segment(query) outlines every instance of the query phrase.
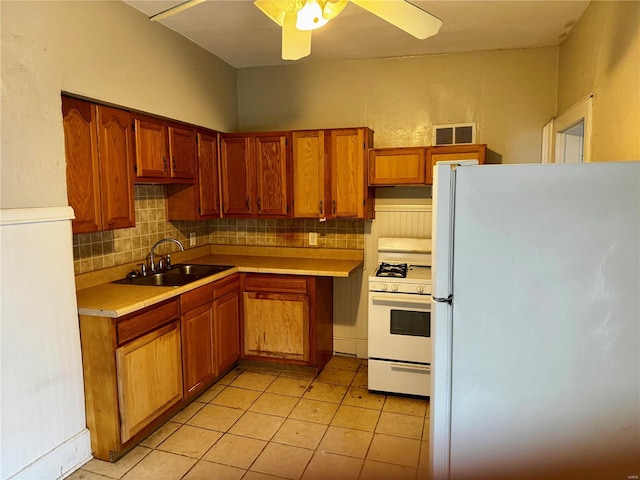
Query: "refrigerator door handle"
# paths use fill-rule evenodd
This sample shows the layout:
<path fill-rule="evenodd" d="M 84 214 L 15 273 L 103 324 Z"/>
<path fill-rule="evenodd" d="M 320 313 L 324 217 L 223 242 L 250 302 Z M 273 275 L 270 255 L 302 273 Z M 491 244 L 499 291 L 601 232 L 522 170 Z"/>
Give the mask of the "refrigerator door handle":
<path fill-rule="evenodd" d="M 453 299 L 453 295 L 451 294 L 446 297 L 432 297 L 432 300 L 435 302 L 442 303 L 446 303 L 450 305 L 452 304 Z"/>

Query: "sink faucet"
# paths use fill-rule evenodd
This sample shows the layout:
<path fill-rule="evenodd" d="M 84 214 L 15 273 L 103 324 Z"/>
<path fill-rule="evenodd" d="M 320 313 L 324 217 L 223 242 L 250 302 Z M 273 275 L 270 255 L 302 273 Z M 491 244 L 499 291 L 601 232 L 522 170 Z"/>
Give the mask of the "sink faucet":
<path fill-rule="evenodd" d="M 155 249 L 158 245 L 162 243 L 171 242 L 175 243 L 179 246 L 181 251 L 184 251 L 184 248 L 181 242 L 176 239 L 167 237 L 168 238 L 163 238 L 154 243 L 155 244 L 151 247 L 150 254 L 150 266 L 151 272 L 156 272 L 156 266 L 154 260 L 154 253 Z"/>

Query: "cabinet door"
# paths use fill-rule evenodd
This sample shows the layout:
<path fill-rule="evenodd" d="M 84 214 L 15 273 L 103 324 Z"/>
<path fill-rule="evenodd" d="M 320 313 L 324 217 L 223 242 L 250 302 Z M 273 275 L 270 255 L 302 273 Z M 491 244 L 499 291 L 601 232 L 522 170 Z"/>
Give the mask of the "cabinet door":
<path fill-rule="evenodd" d="M 309 362 L 309 299 L 308 295 L 244 292 L 244 332 L 243 355 L 304 361 Z"/>
<path fill-rule="evenodd" d="M 201 217 L 208 218 L 215 218 L 220 216 L 220 196 L 218 166 L 218 144 L 216 135 L 212 133 L 211 134 L 200 132 L 197 135 L 198 157 L 198 170 L 199 180 L 198 184 L 199 204 L 199 213 Z"/>
<path fill-rule="evenodd" d="M 183 128 L 171 125 L 168 128 L 170 159 L 171 165 L 170 174 L 171 178 L 186 179 L 195 179 L 196 171 L 196 140 L 195 131 L 191 128 Z"/>
<path fill-rule="evenodd" d="M 216 376 L 228 369 L 238 360 L 240 352 L 239 337 L 239 304 L 240 298 L 239 289 L 213 301 L 214 328 L 214 341 L 216 352 Z"/>
<path fill-rule="evenodd" d="M 365 193 L 367 189 L 366 174 L 364 163 L 364 153 L 366 149 L 364 128 L 337 130 L 331 131 L 331 173 L 332 213 L 334 217 L 339 218 L 351 217 L 358 218 L 365 218 L 365 210 L 367 197 Z"/>
<path fill-rule="evenodd" d="M 321 218 L 326 216 L 325 207 L 326 209 L 325 166 L 324 131 L 315 131 L 293 132 L 292 136 L 293 146 L 293 217 L 298 218 Z"/>
<path fill-rule="evenodd" d="M 217 133 L 212 131 L 202 130 L 196 133 L 197 157 L 198 166 L 195 184 L 189 185 L 173 183 L 167 185 L 167 220 L 200 220 L 220 217 L 220 210 Z"/>
<path fill-rule="evenodd" d="M 478 160 L 478 164 L 484 164 L 486 155 L 486 144 L 472 144 L 468 145 L 454 145 L 427 147 L 426 153 L 427 171 L 427 184 L 432 184 L 433 167 L 437 162 L 442 161 L 471 160 Z"/>
<path fill-rule="evenodd" d="M 134 119 L 135 139 L 135 155 L 136 177 L 159 178 L 163 178 L 168 177 L 167 138 L 167 131 L 166 127 L 163 123 L 142 117 L 138 117 Z"/>
<path fill-rule="evenodd" d="M 255 196 L 253 190 L 255 167 L 251 159 L 250 140 L 248 136 L 236 137 L 223 137 L 220 141 L 221 183 L 223 216 L 232 217 L 245 217 L 255 215 L 256 209 Z"/>
<path fill-rule="evenodd" d="M 167 410 L 182 400 L 182 376 L 180 334 L 179 323 L 175 322 L 122 346 L 116 350 L 117 379 L 121 424 L 121 442 L 124 443 Z"/>
<path fill-rule="evenodd" d="M 285 135 L 277 136 L 256 136 L 254 143 L 257 173 L 257 216 L 280 217 L 287 216 L 289 192 L 288 183 L 288 165 L 287 144 Z"/>
<path fill-rule="evenodd" d="M 74 210 L 75 218 L 72 222 L 73 234 L 94 232 L 99 231 L 102 227 L 100 199 L 96 107 L 91 103 L 73 98 L 62 96 L 62 106 L 65 146 L 67 186 L 67 192 L 69 204 Z"/>
<path fill-rule="evenodd" d="M 200 391 L 202 386 L 214 378 L 213 344 L 212 315 L 211 302 L 183 314 L 181 327 L 184 385 L 185 398 L 190 397 Z"/>
<path fill-rule="evenodd" d="M 126 111 L 100 105 L 97 109 L 101 196 L 103 228 L 108 229 L 126 228 L 135 226 L 133 179 L 133 153 L 130 114 Z"/>
<path fill-rule="evenodd" d="M 369 172 L 368 183 L 373 186 L 416 185 L 425 185 L 427 181 L 426 156 L 426 149 L 423 147 L 405 147 L 407 148 L 369 149 L 368 168 Z"/>

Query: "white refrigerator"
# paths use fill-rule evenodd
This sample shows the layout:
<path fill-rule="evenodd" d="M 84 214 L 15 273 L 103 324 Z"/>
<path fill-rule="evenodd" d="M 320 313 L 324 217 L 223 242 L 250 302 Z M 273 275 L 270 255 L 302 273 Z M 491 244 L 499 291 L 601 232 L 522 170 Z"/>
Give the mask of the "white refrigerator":
<path fill-rule="evenodd" d="M 574 164 L 481 165 L 471 162 L 438 163 L 434 169 L 433 211 L 432 330 L 434 349 L 431 386 L 430 465 L 434 479 L 638 479 L 640 475 L 640 162 Z"/>

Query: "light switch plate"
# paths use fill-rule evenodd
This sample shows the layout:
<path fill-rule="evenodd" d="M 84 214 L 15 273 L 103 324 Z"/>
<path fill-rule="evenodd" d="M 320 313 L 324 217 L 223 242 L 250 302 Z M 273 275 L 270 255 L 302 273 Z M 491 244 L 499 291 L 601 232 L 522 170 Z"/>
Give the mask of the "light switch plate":
<path fill-rule="evenodd" d="M 317 232 L 309 232 L 309 245 L 312 246 L 317 246 L 317 240 L 318 242 L 317 236 Z"/>

